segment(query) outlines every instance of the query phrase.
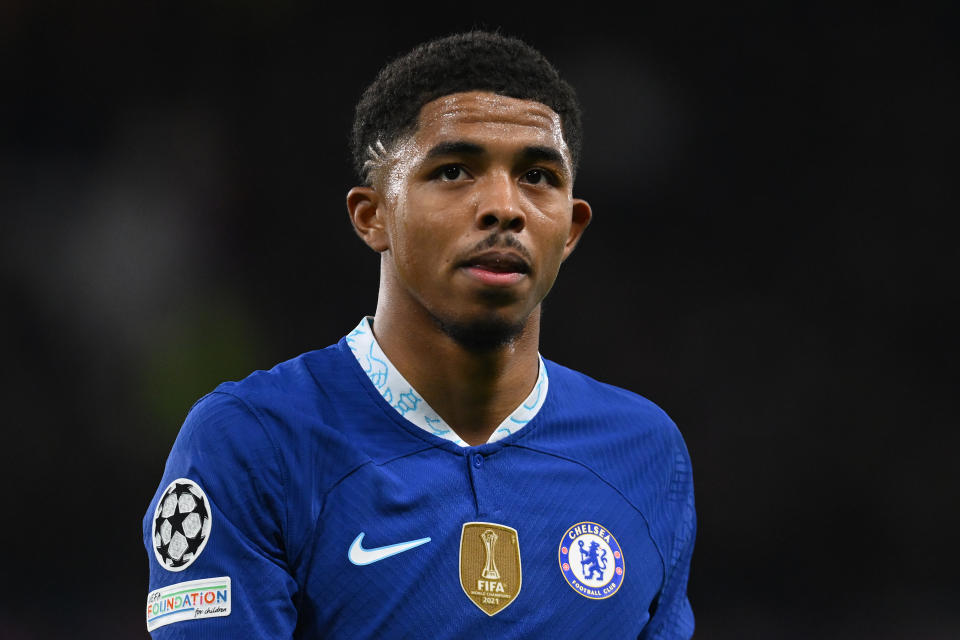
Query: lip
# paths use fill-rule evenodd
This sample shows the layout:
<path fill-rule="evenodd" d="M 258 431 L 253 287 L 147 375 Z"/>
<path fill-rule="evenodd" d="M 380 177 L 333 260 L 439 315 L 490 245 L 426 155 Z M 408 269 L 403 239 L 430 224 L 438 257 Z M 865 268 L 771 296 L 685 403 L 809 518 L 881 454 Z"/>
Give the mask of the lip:
<path fill-rule="evenodd" d="M 486 252 L 477 253 L 462 261 L 460 266 L 475 267 L 498 273 L 515 272 L 526 274 L 530 271 L 530 266 L 527 260 L 523 256 L 516 252 L 510 251 L 484 251 Z"/>
<path fill-rule="evenodd" d="M 510 286 L 526 278 L 530 270 L 529 263 L 521 256 L 515 252 L 490 251 L 477 254 L 463 261 L 460 266 L 467 275 L 488 285 L 497 286 Z"/>
<path fill-rule="evenodd" d="M 497 286 L 509 286 L 517 283 L 526 277 L 526 273 L 512 272 L 499 272 L 491 271 L 480 267 L 468 266 L 463 269 L 469 276 L 488 285 Z"/>

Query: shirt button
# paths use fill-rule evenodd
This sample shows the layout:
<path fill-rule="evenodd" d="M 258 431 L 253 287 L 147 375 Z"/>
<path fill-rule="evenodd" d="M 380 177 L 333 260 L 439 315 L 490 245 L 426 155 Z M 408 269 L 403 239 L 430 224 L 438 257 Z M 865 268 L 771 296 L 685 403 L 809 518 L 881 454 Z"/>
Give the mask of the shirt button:
<path fill-rule="evenodd" d="M 473 464 L 475 468 L 480 468 L 483 462 L 483 456 L 480 454 L 474 454 L 473 459 Z"/>

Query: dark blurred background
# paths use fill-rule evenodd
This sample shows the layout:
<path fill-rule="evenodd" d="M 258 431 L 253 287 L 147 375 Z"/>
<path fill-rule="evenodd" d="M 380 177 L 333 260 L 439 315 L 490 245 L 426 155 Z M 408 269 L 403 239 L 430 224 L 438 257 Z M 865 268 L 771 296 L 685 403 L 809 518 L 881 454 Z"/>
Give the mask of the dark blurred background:
<path fill-rule="evenodd" d="M 0 4 L 0 267 L 4 426 L 0 638 L 143 638 L 147 569 L 140 524 L 181 421 L 193 401 L 220 382 L 334 342 L 375 308 L 379 261 L 352 235 L 343 201 L 352 179 L 347 143 L 353 103 L 384 62 L 427 38 L 474 26 L 499 27 L 540 47 L 579 91 L 585 110 L 586 145 L 576 192 L 594 205 L 595 221 L 545 305 L 543 355 L 647 396 L 665 408 L 684 431 L 694 464 L 700 522 L 690 590 L 700 638 L 960 638 L 957 453 L 958 244 L 949 219 L 957 215 L 957 21 L 948 4 L 819 9 L 799 2 L 772 8 L 684 2 L 633 12 L 527 3 L 462 16 L 470 7 L 447 2 L 384 13 L 372 5 L 315 6 L 290 2 L 38 3 L 4 0 Z"/>

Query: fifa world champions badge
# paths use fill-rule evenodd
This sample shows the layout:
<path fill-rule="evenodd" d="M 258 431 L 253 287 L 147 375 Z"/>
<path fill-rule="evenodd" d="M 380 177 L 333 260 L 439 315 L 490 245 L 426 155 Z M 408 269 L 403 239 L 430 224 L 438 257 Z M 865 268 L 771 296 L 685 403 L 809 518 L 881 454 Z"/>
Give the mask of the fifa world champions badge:
<path fill-rule="evenodd" d="M 153 526 L 153 546 L 156 559 L 161 566 L 170 571 L 179 572 L 191 565 L 204 549 L 210 536 L 212 524 L 212 513 L 211 506 L 204 492 L 196 482 L 186 478 L 179 478 L 168 485 L 157 504 Z"/>
<path fill-rule="evenodd" d="M 520 592 L 522 576 L 517 530 L 504 525 L 484 522 L 468 522 L 463 525 L 460 550 L 460 574 L 461 586 L 468 599 L 489 616 L 495 615 L 512 603 Z"/>
<path fill-rule="evenodd" d="M 559 548 L 559 563 L 563 576 L 571 588 L 583 597 L 597 600 L 609 598 L 617 592 L 624 580 L 625 570 L 623 553 L 615 537 L 603 526 L 593 522 L 585 521 L 572 526 L 563 535 Z"/>

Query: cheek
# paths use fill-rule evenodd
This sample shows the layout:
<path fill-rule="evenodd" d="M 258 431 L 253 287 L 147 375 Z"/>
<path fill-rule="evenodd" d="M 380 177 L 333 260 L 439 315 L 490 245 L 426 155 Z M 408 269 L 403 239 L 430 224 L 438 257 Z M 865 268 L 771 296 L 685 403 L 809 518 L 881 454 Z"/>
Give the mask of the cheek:
<path fill-rule="evenodd" d="M 570 225 L 560 221 L 564 219 L 559 215 L 545 217 L 543 221 L 543 230 L 541 236 L 543 240 L 542 244 L 543 258 L 545 265 L 554 265 L 558 266 L 562 261 L 565 248 L 570 229 Z"/>
<path fill-rule="evenodd" d="M 426 275 L 443 268 L 446 258 L 443 254 L 443 247 L 447 245 L 441 236 L 442 229 L 433 221 L 428 218 L 412 215 L 400 215 L 395 217 L 391 226 L 391 249 L 394 261 L 399 272 L 409 279 L 420 280 Z"/>
<path fill-rule="evenodd" d="M 531 228 L 531 232 L 542 239 L 541 246 L 546 253 L 562 252 L 571 228 L 572 206 L 572 196 L 568 194 L 552 191 L 546 192 L 535 192 L 528 194 L 528 223 Z"/>
<path fill-rule="evenodd" d="M 561 229 L 554 228 L 549 236 L 546 236 L 543 246 L 541 268 L 541 272 L 543 295 L 551 289 L 557 277 L 563 261 L 567 235 L 567 228 Z"/>

